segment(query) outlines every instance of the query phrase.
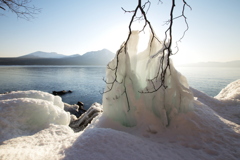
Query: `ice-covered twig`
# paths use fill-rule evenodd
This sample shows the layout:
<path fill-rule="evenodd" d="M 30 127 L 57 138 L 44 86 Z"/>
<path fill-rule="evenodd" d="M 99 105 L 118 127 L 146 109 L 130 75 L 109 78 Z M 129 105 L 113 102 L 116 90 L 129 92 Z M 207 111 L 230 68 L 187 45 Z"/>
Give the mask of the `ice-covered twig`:
<path fill-rule="evenodd" d="M 153 89 L 153 90 L 140 91 L 140 93 L 152 93 L 157 91 L 162 87 L 167 88 L 167 86 L 165 84 L 165 78 L 168 68 L 170 72 L 170 56 L 177 53 L 179 49 L 178 48 L 178 42 L 180 42 L 182 40 L 189 28 L 188 21 L 187 23 L 187 18 L 185 15 L 185 8 L 186 6 L 192 9 L 190 5 L 184 0 L 182 0 L 183 4 L 182 10 L 182 14 L 176 17 L 174 17 L 174 10 L 176 6 L 175 1 L 176 0 L 172 0 L 172 3 L 170 13 L 170 17 L 166 24 L 168 27 L 165 32 L 165 36 L 163 44 L 163 48 L 162 55 L 160 59 L 158 70 L 157 74 L 151 79 L 147 80 L 153 84 Z M 176 53 L 172 53 L 173 27 L 174 20 L 183 17 L 184 19 L 184 21 L 186 25 L 186 28 L 179 40 L 176 43 L 177 52 Z M 159 83 L 159 81 L 157 81 L 159 78 L 160 75 L 160 85 L 157 85 L 153 83 Z M 163 64 L 165 64 L 164 62 L 166 59 L 166 65 Z M 158 1 L 162 3 L 162 1 L 160 0 Z M 154 58 L 155 58 L 155 56 L 151 57 Z M 159 87 L 154 87 L 157 86 Z"/>

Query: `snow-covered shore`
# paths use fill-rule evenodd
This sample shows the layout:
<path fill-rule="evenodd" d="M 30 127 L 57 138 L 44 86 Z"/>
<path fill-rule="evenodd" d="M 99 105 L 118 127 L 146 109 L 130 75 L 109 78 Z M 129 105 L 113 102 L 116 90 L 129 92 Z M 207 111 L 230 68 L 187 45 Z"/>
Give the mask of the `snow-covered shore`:
<path fill-rule="evenodd" d="M 135 127 L 125 127 L 103 115 L 98 116 L 83 132 L 75 133 L 68 126 L 70 119 L 70 115 L 63 110 L 62 105 L 63 102 L 50 94 L 38 91 L 17 92 L 5 95 L 0 95 L 0 135 L 1 139 L 0 152 L 0 159 L 6 160 L 13 159 L 95 159 L 103 160 L 110 159 L 175 159 L 239 159 L 240 153 L 240 79 L 226 86 L 215 98 L 210 97 L 199 91 L 192 89 L 195 98 L 194 103 L 194 109 L 186 113 L 181 113 L 174 117 L 168 127 L 165 127 L 153 113 L 147 112 L 142 115 L 142 119 Z"/>
<path fill-rule="evenodd" d="M 225 88 L 214 98 L 194 89 L 190 89 L 186 78 L 174 68 L 173 64 L 170 59 L 166 59 L 163 51 L 166 45 L 161 44 L 156 40 L 149 39 L 148 46 L 145 51 L 137 54 L 137 50 L 139 31 L 133 31 L 128 43 L 123 45 L 112 61 L 108 64 L 105 93 L 103 97 L 103 112 L 93 119 L 92 123 L 86 127 L 83 131 L 76 133 L 68 126 L 71 119 L 71 115 L 63 110 L 64 105 L 60 98 L 44 92 L 36 91 L 21 91 L 0 95 L 0 159 L 6 160 L 13 159 L 32 159 L 36 160 L 51 159 L 62 159 L 71 160 L 80 159 L 85 160 L 89 159 L 100 160 L 144 160 L 148 159 L 155 160 L 159 160 L 163 159 L 168 160 L 196 160 L 211 159 L 224 160 L 228 159 L 235 160 L 239 160 L 240 154 L 240 80 L 231 83 Z M 164 72 L 162 68 L 169 65 Z M 160 76 L 160 71 L 165 74 Z"/>

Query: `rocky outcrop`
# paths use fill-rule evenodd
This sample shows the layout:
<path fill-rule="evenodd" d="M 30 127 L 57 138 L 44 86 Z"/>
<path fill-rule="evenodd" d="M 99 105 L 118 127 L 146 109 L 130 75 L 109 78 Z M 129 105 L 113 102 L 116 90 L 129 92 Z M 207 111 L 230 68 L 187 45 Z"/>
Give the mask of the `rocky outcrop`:
<path fill-rule="evenodd" d="M 100 114 L 102 111 L 103 113 L 102 105 L 101 105 L 98 103 L 94 103 L 90 108 L 77 119 L 72 119 L 72 121 L 71 121 L 69 126 L 76 132 L 82 131 L 93 119 L 94 118 Z"/>

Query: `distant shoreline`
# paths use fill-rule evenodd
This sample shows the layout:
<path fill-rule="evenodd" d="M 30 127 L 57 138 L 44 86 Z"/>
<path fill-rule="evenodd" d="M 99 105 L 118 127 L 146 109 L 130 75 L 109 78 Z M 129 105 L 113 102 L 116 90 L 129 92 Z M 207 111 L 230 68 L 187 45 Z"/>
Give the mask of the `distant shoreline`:
<path fill-rule="evenodd" d="M 175 64 L 176 67 L 220 67 L 235 68 L 240 68 L 240 60 L 235 60 L 237 61 L 221 62 L 200 62 L 196 63 L 180 64 Z"/>
<path fill-rule="evenodd" d="M 25 66 L 26 67 L 106 67 L 106 65 L 0 65 L 0 67 L 8 67 L 10 66 L 15 67 L 19 67 L 17 66 L 21 67 Z"/>

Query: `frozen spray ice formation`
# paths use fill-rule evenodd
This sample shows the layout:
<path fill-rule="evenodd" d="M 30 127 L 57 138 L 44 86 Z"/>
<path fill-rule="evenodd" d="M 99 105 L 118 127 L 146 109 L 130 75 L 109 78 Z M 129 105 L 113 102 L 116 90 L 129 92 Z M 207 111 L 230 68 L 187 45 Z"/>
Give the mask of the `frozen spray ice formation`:
<path fill-rule="evenodd" d="M 193 96 L 189 88 L 186 78 L 176 70 L 171 61 L 166 73 L 164 84 L 168 88 L 161 87 L 157 91 L 146 93 L 140 93 L 144 91 L 154 90 L 161 85 L 161 76 L 158 76 L 154 84 L 148 79 L 152 79 L 161 73 L 162 69 L 159 69 L 162 62 L 165 67 L 168 61 L 164 57 L 164 61 L 160 61 L 161 57 L 166 55 L 163 54 L 164 45 L 160 43 L 155 39 L 150 44 L 151 36 L 149 39 L 148 47 L 142 53 L 137 53 L 137 48 L 139 37 L 139 31 L 133 31 L 127 44 L 122 47 L 120 51 L 111 62 L 109 62 L 106 74 L 106 86 L 103 98 L 104 115 L 105 115 L 119 122 L 125 126 L 133 126 L 137 125 L 140 113 L 147 110 L 154 113 L 162 122 L 164 126 L 168 126 L 172 117 L 179 113 L 186 112 L 193 108 Z M 117 83 L 111 84 L 115 79 Z M 117 70 L 112 69 L 117 67 Z"/>

